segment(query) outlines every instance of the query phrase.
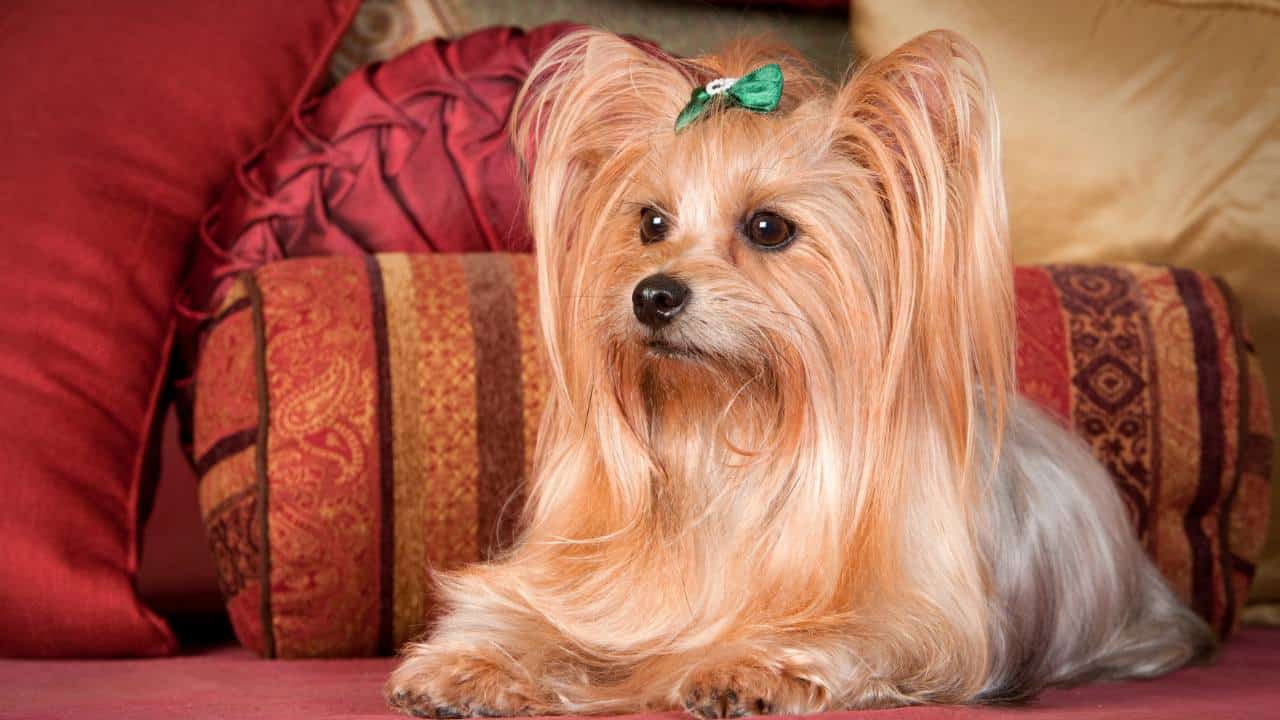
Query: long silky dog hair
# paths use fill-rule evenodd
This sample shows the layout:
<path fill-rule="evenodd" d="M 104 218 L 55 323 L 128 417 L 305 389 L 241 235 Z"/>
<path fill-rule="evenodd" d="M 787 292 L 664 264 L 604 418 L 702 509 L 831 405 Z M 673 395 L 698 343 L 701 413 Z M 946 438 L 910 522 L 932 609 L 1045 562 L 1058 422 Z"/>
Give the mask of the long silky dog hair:
<path fill-rule="evenodd" d="M 680 708 L 708 717 L 926 703 L 1006 701 L 1029 697 L 1046 685 L 1158 675 L 1214 651 L 1208 627 L 1175 598 L 1142 551 L 1106 471 L 1061 425 L 1014 394 L 1014 297 L 995 107 L 978 51 L 954 33 L 928 32 L 832 86 L 787 50 L 758 41 L 744 41 L 715 56 L 680 61 L 605 32 L 586 30 L 564 37 L 539 59 L 518 102 L 515 142 L 530 163 L 528 209 L 537 251 L 541 327 L 550 386 L 521 537 L 502 557 L 440 577 L 438 597 L 447 609 L 424 642 L 409 645 L 386 689 L 392 704 L 416 715 L 595 713 Z M 725 108 L 675 134 L 671 124 L 694 86 L 778 62 L 786 80 L 780 106 L 768 115 Z M 664 321 L 646 322 L 640 287 L 657 275 L 679 291 L 657 299 Z"/>

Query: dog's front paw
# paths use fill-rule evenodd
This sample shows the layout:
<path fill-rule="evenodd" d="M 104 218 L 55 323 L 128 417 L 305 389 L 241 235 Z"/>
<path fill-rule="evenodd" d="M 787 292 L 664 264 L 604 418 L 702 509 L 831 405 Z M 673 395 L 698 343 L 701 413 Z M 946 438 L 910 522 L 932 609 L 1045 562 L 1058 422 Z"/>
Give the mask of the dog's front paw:
<path fill-rule="evenodd" d="M 411 650 L 386 683 L 385 695 L 392 706 L 416 717 L 443 718 L 487 717 L 548 714 L 551 710 L 550 705 L 522 670 L 505 657 L 499 658 L 463 649 L 438 648 L 428 645 L 420 645 Z"/>
<path fill-rule="evenodd" d="M 748 664 L 696 671 L 685 684 L 681 692 L 681 703 L 688 712 L 703 718 L 735 718 L 753 715 L 810 713 L 828 709 L 830 704 L 829 696 L 825 689 L 785 670 L 776 670 Z"/>

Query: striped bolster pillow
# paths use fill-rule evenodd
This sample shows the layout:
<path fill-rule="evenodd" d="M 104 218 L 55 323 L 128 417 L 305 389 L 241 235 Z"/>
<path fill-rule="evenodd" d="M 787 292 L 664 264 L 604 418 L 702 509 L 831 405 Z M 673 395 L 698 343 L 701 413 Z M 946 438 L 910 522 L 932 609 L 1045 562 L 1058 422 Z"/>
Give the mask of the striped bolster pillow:
<path fill-rule="evenodd" d="M 195 442 L 202 513 L 235 630 L 242 643 L 267 657 L 351 656 L 389 653 L 422 631 L 430 613 L 429 572 L 483 559 L 512 538 L 545 390 L 537 359 L 533 259 L 520 255 L 391 255 L 362 258 L 314 258 L 273 263 L 241 277 L 206 334 L 196 377 Z M 1017 368 L 1020 390 L 1072 423 L 1114 475 L 1140 536 L 1178 593 L 1225 635 L 1234 628 L 1263 538 L 1268 506 L 1269 420 L 1260 375 L 1231 295 L 1221 283 L 1191 271 L 1145 266 L 1062 265 L 1017 268 L 1018 329 Z"/>

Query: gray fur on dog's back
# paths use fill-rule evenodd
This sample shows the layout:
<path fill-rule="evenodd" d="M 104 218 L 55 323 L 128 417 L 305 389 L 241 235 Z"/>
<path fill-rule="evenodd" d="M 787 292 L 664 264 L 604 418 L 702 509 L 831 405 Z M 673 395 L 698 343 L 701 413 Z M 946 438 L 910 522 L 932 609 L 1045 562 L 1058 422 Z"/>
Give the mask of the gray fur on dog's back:
<path fill-rule="evenodd" d="M 982 542 L 994 590 L 991 634 L 996 653 L 983 700 L 1013 700 L 1031 695 L 1045 685 L 1074 683 L 1099 678 L 1152 677 L 1213 653 L 1217 641 L 1208 626 L 1176 598 L 1144 552 L 1128 519 L 1112 478 L 1080 440 L 1029 401 L 1020 398 L 1013 403 L 993 487 L 987 496 Z"/>

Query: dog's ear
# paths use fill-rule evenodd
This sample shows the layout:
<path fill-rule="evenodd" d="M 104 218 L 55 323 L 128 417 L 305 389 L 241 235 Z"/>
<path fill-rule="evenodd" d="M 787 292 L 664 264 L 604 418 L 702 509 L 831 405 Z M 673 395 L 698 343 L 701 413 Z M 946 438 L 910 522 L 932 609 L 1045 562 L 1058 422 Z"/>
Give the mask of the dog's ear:
<path fill-rule="evenodd" d="M 869 269 L 881 367 L 858 404 L 866 415 L 856 507 L 861 548 L 898 548 L 898 554 L 866 555 L 884 564 L 878 576 L 903 579 L 912 588 L 904 597 L 929 598 L 927 615 L 937 619 L 928 629 L 903 628 L 904 636 L 962 651 L 934 654 L 920 676 L 957 677 L 961 697 L 982 689 L 990 650 L 986 634 L 987 595 L 978 534 L 982 521 L 979 497 L 990 480 L 1013 384 L 1014 323 L 1011 262 L 999 156 L 998 120 L 981 59 L 974 47 L 952 33 L 931 31 L 853 74 L 836 96 L 832 136 L 837 153 L 853 160 L 858 201 L 867 225 L 854 240 Z"/>
<path fill-rule="evenodd" d="M 972 460 L 974 408 L 985 405 L 999 425 L 1013 381 L 1014 310 L 1004 191 L 999 158 L 999 129 L 995 105 L 980 55 L 971 44 L 951 32 L 936 31 L 921 35 L 851 76 L 837 97 L 837 136 L 842 147 L 870 176 L 878 190 L 877 225 L 879 267 L 889 271 L 879 302 L 887 309 L 887 361 L 912 388 L 909 393 L 923 392 L 926 411 L 954 431 L 946 441 L 963 467 Z"/>
<path fill-rule="evenodd" d="M 570 257 L 590 256 L 589 239 L 597 237 L 610 205 L 625 188 L 627 179 L 637 169 L 648 138 L 656 132 L 671 133 L 671 125 L 693 84 L 685 76 L 688 70 L 653 46 L 598 30 L 579 30 L 559 39 L 540 56 L 518 98 L 512 116 L 512 134 L 528 180 L 528 214 L 538 259 L 542 328 L 554 375 L 559 375 L 560 318 L 577 317 L 570 304 L 582 279 L 579 274 L 592 270 L 588 263 L 573 263 Z"/>

